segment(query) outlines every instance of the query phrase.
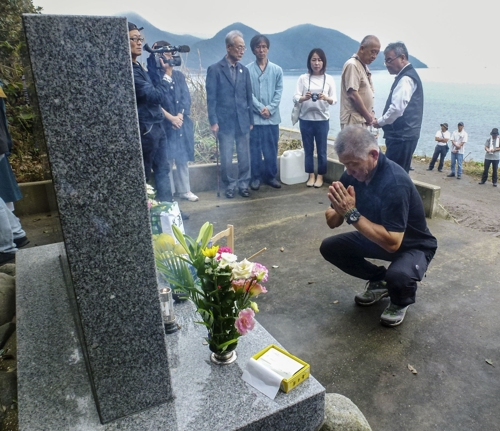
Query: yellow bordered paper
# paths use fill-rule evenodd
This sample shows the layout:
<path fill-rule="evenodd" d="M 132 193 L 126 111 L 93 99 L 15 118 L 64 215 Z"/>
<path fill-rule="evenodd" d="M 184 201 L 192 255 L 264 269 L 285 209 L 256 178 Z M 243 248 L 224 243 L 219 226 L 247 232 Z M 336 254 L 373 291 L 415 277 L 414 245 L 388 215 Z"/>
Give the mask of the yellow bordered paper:
<path fill-rule="evenodd" d="M 252 358 L 266 367 L 283 377 L 281 381 L 280 388 L 283 392 L 287 393 L 305 380 L 310 376 L 310 366 L 304 361 L 292 355 L 285 350 L 273 344 L 272 344 L 256 354 Z"/>

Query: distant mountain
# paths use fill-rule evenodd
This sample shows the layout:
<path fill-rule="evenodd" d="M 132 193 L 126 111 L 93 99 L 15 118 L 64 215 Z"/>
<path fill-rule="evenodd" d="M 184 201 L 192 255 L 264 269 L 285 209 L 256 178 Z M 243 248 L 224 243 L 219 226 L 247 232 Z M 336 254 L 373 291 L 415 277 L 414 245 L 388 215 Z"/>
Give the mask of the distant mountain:
<path fill-rule="evenodd" d="M 201 62 L 201 68 L 206 70 L 210 65 L 222 59 L 226 53 L 225 41 L 225 37 L 230 30 L 239 30 L 243 35 L 247 49 L 241 61 L 242 64 L 246 65 L 255 59 L 249 48 L 250 40 L 254 35 L 259 33 L 254 29 L 249 27 L 241 23 L 236 23 L 219 31 L 213 38 L 200 41 L 191 46 L 191 51 L 187 58 L 186 65 L 191 71 L 199 71 Z"/>
<path fill-rule="evenodd" d="M 307 70 L 307 57 L 312 48 L 321 48 L 325 53 L 327 60 L 327 70 L 341 70 L 345 62 L 353 53 L 357 51 L 359 43 L 339 31 L 320 27 L 310 24 L 306 24 L 293 27 L 283 32 L 268 36 L 271 42 L 271 47 L 269 55 L 270 59 L 278 64 L 284 69 L 296 69 Z"/>
<path fill-rule="evenodd" d="M 270 60 L 281 66 L 285 70 L 307 70 L 307 56 L 312 48 L 322 48 L 327 58 L 327 71 L 341 70 L 345 61 L 359 48 L 359 42 L 336 30 L 320 27 L 310 24 L 303 24 L 275 34 L 266 34 L 270 40 L 271 45 L 269 55 Z M 258 31 L 241 23 L 235 23 L 221 30 L 213 37 L 205 40 L 189 35 L 177 35 L 160 30 L 135 13 L 126 13 L 127 18 L 140 27 L 145 27 L 143 32 L 149 45 L 158 40 L 166 40 L 173 45 L 187 45 L 191 46 L 191 52 L 183 58 L 185 65 L 192 71 L 206 70 L 209 66 L 223 58 L 226 53 L 224 38 L 230 30 L 239 30 L 243 35 L 247 49 L 241 61 L 245 65 L 256 59 L 250 49 L 250 40 Z M 372 70 L 385 69 L 383 53 L 381 53 L 370 67 Z M 410 60 L 414 67 L 424 68 L 428 66 L 410 54 Z"/>
<path fill-rule="evenodd" d="M 151 24 L 139 15 L 133 12 L 127 12 L 119 15 L 127 17 L 128 21 L 132 22 L 138 26 L 138 28 L 144 27 L 143 33 L 146 39 L 146 41 L 151 47 L 154 42 L 161 40 L 164 40 L 168 42 L 172 45 L 187 45 L 192 46 L 203 39 L 189 35 L 178 35 L 161 30 Z"/>

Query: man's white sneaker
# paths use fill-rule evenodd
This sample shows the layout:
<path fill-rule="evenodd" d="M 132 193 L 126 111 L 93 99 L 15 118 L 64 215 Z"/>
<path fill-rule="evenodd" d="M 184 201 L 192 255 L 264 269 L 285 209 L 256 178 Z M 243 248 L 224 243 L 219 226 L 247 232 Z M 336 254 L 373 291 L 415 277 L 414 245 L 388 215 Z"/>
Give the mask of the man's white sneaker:
<path fill-rule="evenodd" d="M 186 193 L 180 193 L 179 196 L 180 198 L 193 202 L 195 202 L 199 200 L 198 196 L 197 196 L 190 191 Z"/>

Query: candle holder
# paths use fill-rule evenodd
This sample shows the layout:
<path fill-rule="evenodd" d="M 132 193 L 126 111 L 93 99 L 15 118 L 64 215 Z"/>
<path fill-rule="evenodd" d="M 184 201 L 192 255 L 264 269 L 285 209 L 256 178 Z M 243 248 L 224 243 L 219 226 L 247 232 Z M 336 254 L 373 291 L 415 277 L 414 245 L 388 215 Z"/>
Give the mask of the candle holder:
<path fill-rule="evenodd" d="M 173 309 L 173 303 L 172 290 L 169 286 L 161 289 L 160 296 L 160 302 L 161 306 L 163 323 L 164 323 L 165 333 L 169 334 L 177 331 L 178 329 Z"/>

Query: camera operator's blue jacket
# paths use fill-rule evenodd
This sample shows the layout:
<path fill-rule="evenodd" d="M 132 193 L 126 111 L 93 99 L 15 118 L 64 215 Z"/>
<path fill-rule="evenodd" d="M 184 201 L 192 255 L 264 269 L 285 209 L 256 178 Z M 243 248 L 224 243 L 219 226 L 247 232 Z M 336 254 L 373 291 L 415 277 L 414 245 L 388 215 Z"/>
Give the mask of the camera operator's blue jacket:
<path fill-rule="evenodd" d="M 168 93 L 169 89 L 167 81 L 161 79 L 155 86 L 152 82 L 146 70 L 139 63 L 132 63 L 133 67 L 134 81 L 139 121 L 142 124 L 146 124 L 161 123 L 165 118 L 161 108 L 161 102 L 164 100 Z"/>

